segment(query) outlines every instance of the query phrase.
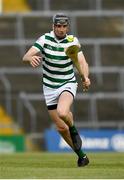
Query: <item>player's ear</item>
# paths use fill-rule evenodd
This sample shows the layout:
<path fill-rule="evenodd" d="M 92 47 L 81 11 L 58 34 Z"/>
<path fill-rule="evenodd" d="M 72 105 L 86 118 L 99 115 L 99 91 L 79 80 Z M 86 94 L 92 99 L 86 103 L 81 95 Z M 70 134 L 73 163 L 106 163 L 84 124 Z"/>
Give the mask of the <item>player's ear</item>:
<path fill-rule="evenodd" d="M 69 33 L 70 29 L 69 24 L 67 27 L 67 33 Z"/>
<path fill-rule="evenodd" d="M 53 23 L 52 28 L 54 31 L 54 25 Z"/>

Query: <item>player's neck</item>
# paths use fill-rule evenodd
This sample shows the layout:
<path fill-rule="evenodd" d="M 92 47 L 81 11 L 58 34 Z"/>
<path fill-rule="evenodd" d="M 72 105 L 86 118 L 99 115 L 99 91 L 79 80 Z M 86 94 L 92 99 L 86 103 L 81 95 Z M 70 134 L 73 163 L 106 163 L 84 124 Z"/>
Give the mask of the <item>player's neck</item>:
<path fill-rule="evenodd" d="M 63 37 L 62 37 L 55 35 L 55 36 L 57 40 L 61 40 L 65 38 L 66 36 L 66 35 Z"/>

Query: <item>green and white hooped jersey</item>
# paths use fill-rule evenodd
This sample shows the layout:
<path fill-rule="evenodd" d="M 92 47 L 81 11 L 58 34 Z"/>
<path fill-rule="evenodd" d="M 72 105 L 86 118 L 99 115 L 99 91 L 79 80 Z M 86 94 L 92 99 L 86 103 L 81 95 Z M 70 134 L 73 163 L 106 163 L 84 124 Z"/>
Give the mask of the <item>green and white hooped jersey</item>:
<path fill-rule="evenodd" d="M 51 88 L 58 88 L 65 84 L 69 82 L 76 82 L 76 79 L 74 73 L 72 60 L 65 55 L 64 49 L 71 45 L 80 45 L 78 39 L 75 37 L 71 35 L 67 35 L 64 39 L 60 40 L 58 40 L 56 39 L 53 31 L 49 32 L 51 33 L 47 33 L 40 37 L 35 43 L 33 47 L 37 48 L 41 52 L 43 56 L 43 84 Z"/>

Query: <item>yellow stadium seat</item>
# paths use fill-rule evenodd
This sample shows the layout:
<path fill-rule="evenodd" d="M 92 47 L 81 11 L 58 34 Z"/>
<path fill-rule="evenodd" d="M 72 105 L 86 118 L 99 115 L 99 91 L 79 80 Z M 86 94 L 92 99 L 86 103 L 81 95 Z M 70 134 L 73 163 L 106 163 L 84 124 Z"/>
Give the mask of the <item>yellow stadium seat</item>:
<path fill-rule="evenodd" d="M 5 114 L 5 111 L 1 105 L 0 108 L 0 119 L 5 116 L 6 112 Z"/>
<path fill-rule="evenodd" d="M 26 0 L 3 0 L 3 12 L 6 12 L 4 13 L 9 12 L 17 12 L 15 13 L 21 12 L 25 12 L 30 11 L 30 8 L 27 3 Z"/>
<path fill-rule="evenodd" d="M 8 115 L 2 106 L 0 106 L 0 135 L 10 135 L 21 134 L 25 133 L 23 131 L 23 129 L 19 128 L 18 124 L 15 123 L 11 116 Z"/>

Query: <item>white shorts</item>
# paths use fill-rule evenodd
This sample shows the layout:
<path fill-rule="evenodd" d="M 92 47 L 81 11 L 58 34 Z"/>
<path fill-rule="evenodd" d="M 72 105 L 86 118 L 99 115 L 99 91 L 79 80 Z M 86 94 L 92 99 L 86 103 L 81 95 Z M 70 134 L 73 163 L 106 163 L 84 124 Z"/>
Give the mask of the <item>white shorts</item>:
<path fill-rule="evenodd" d="M 65 91 L 67 91 L 71 93 L 73 97 L 75 97 L 77 89 L 77 83 L 73 83 L 69 82 L 70 83 L 67 83 L 59 88 L 56 89 L 47 87 L 48 86 L 43 85 L 43 90 L 46 103 L 47 106 L 49 110 L 56 109 L 57 107 L 58 99 L 61 93 Z"/>

